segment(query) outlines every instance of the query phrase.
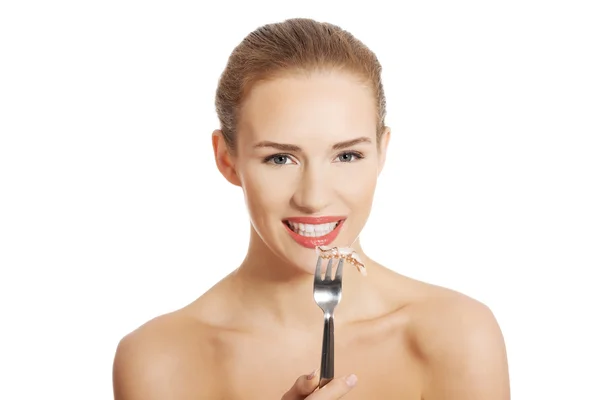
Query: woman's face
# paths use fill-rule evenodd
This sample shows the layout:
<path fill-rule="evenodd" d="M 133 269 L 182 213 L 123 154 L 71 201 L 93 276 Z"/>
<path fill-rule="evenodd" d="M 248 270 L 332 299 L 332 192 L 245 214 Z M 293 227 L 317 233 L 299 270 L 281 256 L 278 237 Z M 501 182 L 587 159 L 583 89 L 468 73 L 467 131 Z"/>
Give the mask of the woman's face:
<path fill-rule="evenodd" d="M 339 72 L 325 72 L 308 75 L 292 75 L 258 83 L 250 91 L 241 111 L 238 127 L 237 150 L 235 157 L 230 159 L 232 175 L 227 178 L 242 187 L 254 230 L 271 250 L 285 261 L 309 272 L 314 272 L 315 247 L 321 245 L 328 246 L 351 247 L 364 226 L 370 213 L 377 180 L 384 162 L 389 132 L 382 136 L 379 152 L 377 148 L 376 130 L 378 118 L 374 98 L 370 88 L 353 76 Z"/>

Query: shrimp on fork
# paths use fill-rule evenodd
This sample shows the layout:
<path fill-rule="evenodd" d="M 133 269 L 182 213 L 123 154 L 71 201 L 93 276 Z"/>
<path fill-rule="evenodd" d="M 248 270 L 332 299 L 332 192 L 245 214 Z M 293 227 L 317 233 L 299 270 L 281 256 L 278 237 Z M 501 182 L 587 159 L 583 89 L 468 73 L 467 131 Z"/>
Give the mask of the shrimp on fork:
<path fill-rule="evenodd" d="M 348 247 L 337 247 L 317 246 L 315 249 L 320 257 L 325 259 L 329 259 L 333 258 L 338 259 L 343 259 L 347 262 L 355 266 L 361 274 L 361 275 L 365 276 L 367 275 L 366 268 L 364 264 L 360 259 L 358 255 L 352 248 Z"/>

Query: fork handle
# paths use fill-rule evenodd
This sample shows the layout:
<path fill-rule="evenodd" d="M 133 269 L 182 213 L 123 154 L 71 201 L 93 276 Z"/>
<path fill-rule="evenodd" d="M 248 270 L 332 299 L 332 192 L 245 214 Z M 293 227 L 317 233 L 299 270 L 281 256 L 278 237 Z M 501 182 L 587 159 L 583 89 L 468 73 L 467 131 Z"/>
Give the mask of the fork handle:
<path fill-rule="evenodd" d="M 321 369 L 319 387 L 320 388 L 331 381 L 334 376 L 334 319 L 333 314 L 325 314 L 324 319 L 323 342 L 322 346 Z"/>

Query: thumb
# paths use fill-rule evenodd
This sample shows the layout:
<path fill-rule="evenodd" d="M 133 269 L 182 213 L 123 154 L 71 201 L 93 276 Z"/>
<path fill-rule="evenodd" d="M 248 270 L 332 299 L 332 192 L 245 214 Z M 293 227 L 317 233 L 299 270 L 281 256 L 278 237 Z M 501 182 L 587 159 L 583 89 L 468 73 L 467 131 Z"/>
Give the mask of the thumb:
<path fill-rule="evenodd" d="M 317 378 L 318 374 L 318 368 L 311 373 L 306 375 L 300 376 L 296 381 L 290 390 L 284 394 L 281 400 L 303 400 L 315 390 L 318 386 L 319 379 Z"/>
<path fill-rule="evenodd" d="M 336 378 L 308 397 L 307 400 L 333 400 L 340 399 L 344 396 L 351 390 L 354 388 L 357 382 L 357 377 L 353 374 L 345 377 L 340 378 Z"/>

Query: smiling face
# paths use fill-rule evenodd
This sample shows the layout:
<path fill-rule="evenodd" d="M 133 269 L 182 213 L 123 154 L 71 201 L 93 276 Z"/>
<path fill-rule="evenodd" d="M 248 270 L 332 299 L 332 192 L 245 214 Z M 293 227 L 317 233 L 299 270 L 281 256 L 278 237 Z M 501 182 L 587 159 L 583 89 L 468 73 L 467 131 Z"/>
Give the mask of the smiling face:
<path fill-rule="evenodd" d="M 309 272 L 314 272 L 315 247 L 320 245 L 346 247 L 354 243 L 365 224 L 370 213 L 378 176 L 383 166 L 389 133 L 384 131 L 378 150 L 377 129 L 378 117 L 374 98 L 369 86 L 352 75 L 340 72 L 316 72 L 309 75 L 289 75 L 261 82 L 254 85 L 245 100 L 239 120 L 235 156 L 224 163 L 217 153 L 217 162 L 221 171 L 232 182 L 242 186 L 254 230 L 270 250 L 288 263 Z"/>

